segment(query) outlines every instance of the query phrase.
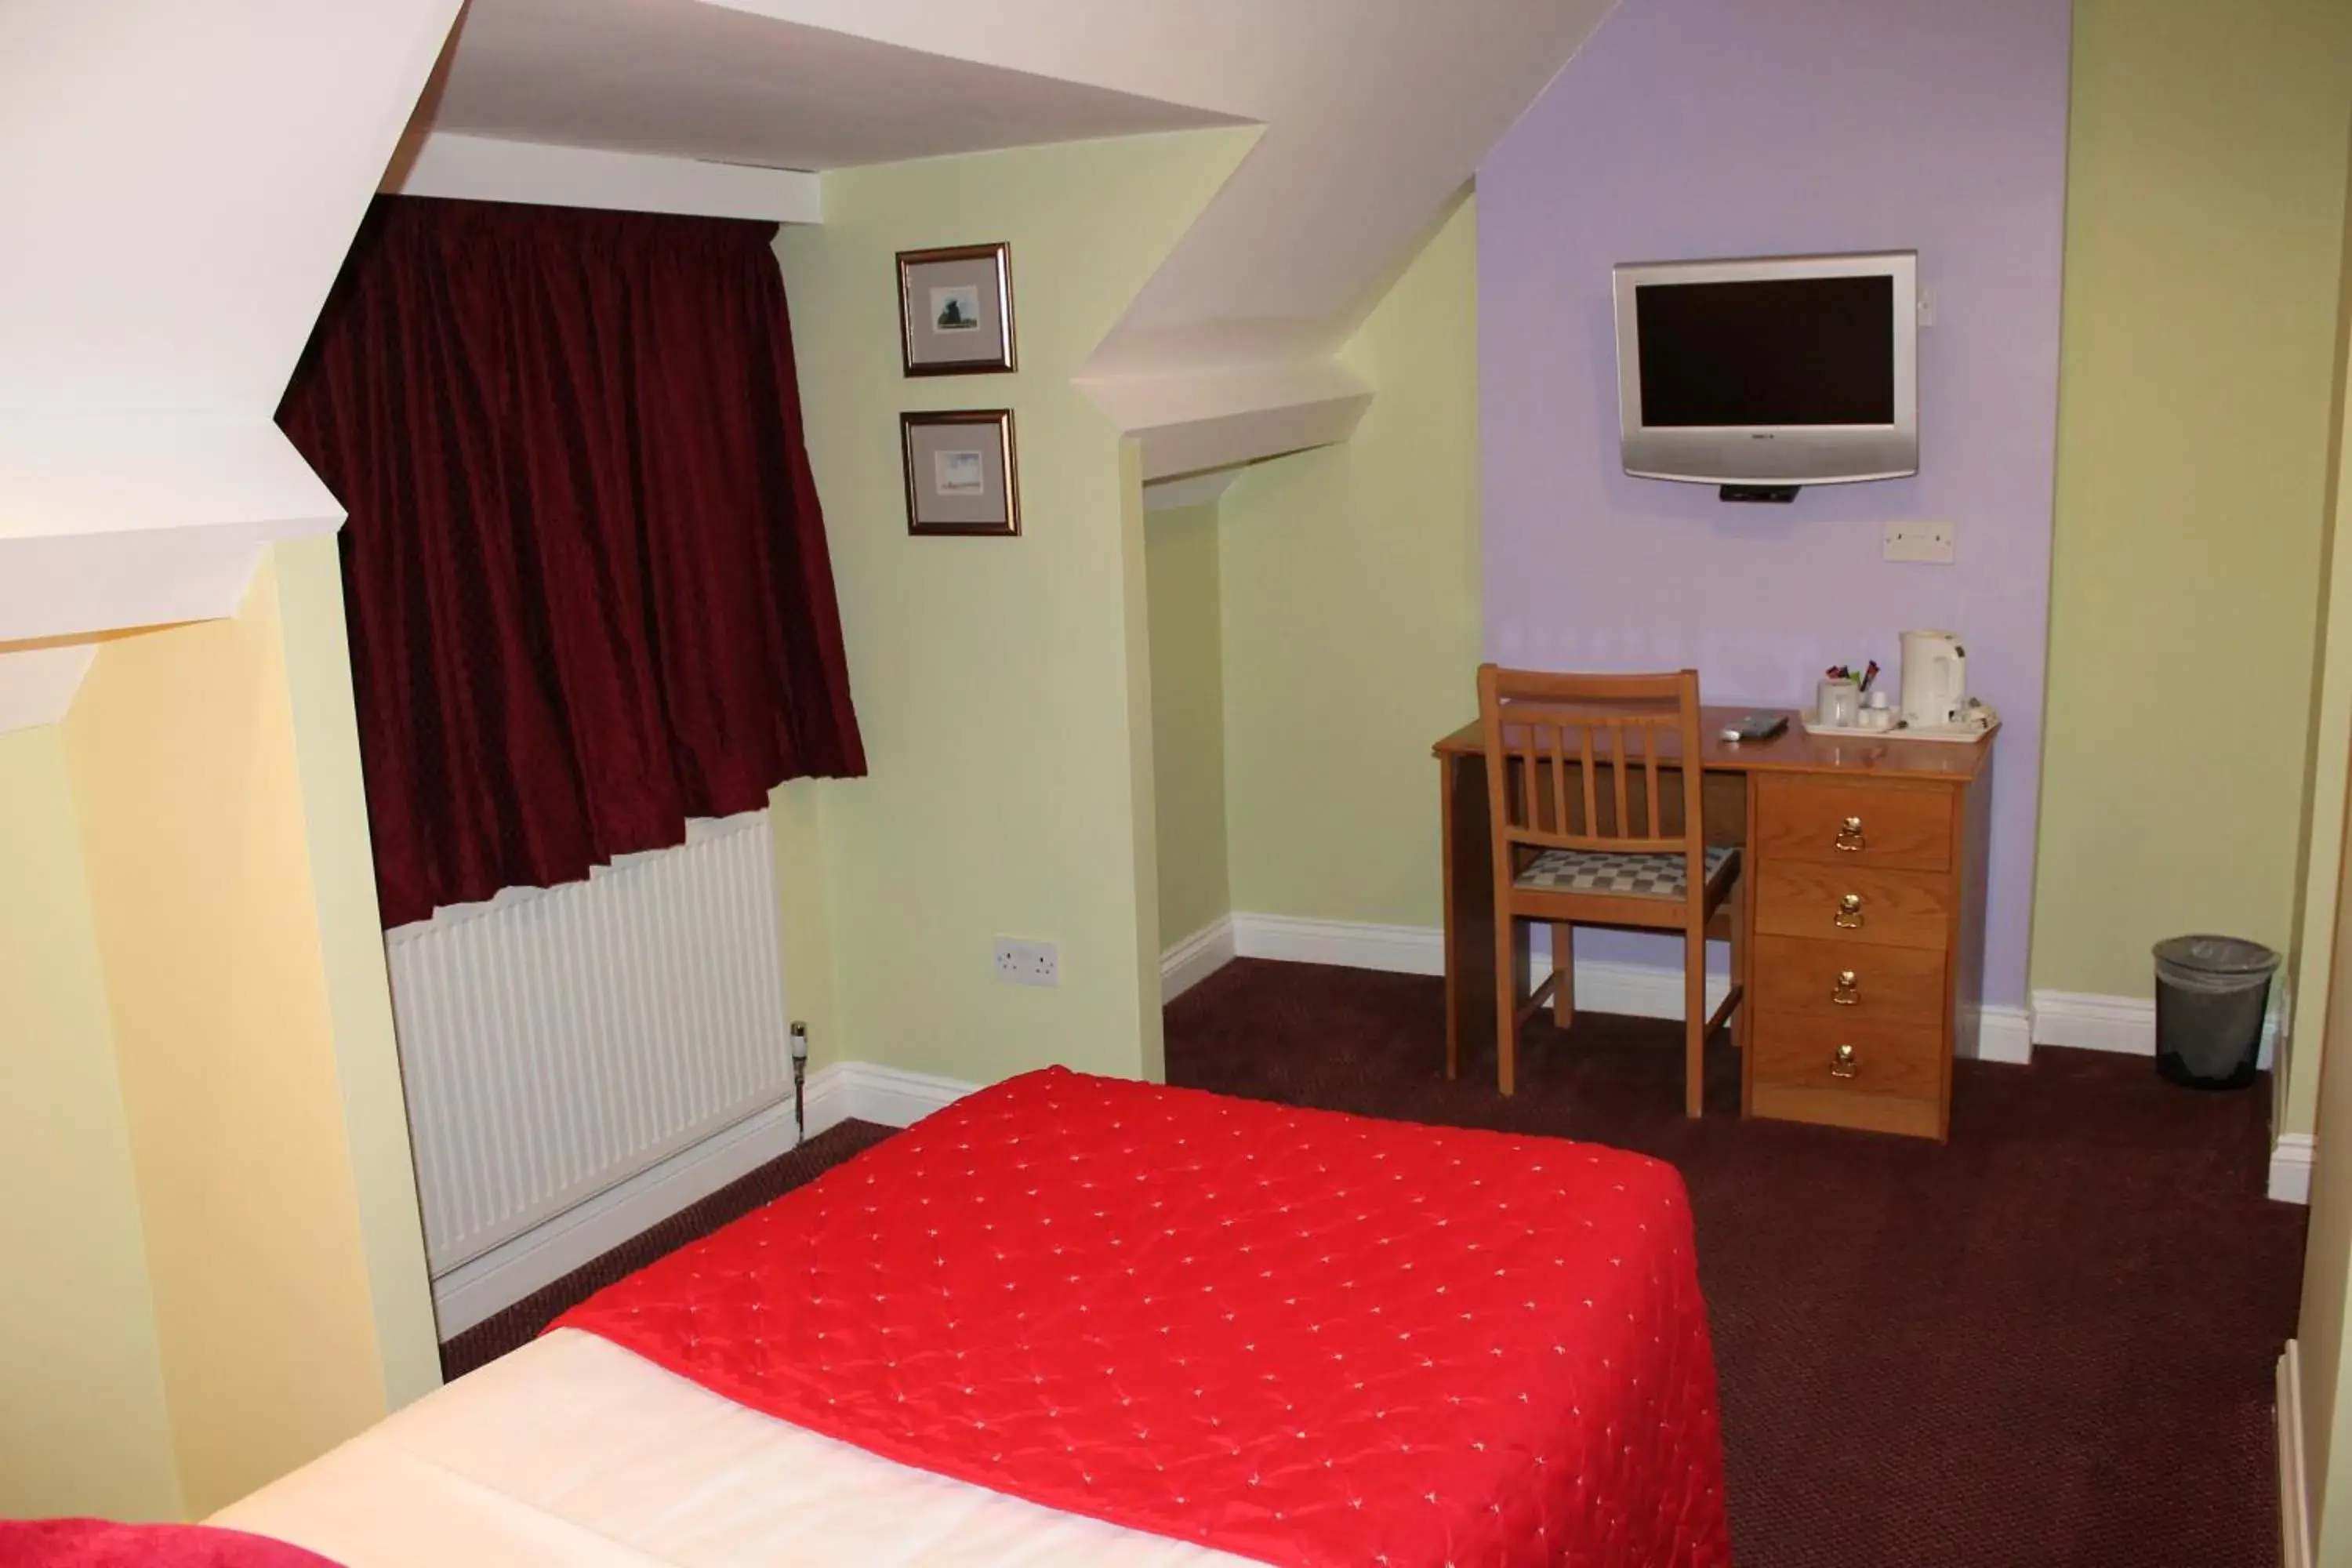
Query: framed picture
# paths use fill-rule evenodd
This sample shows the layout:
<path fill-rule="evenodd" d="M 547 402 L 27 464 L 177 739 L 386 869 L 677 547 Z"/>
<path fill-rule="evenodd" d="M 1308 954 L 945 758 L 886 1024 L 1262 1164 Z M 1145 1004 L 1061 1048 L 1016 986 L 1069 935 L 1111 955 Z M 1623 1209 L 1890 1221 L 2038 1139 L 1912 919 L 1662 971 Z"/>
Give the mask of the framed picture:
<path fill-rule="evenodd" d="M 919 535 L 1015 536 L 1020 532 L 1017 471 L 1013 412 L 1007 409 L 907 413 L 901 415 L 909 534 Z"/>
<path fill-rule="evenodd" d="M 912 376 L 1011 372 L 1015 368 L 1015 338 L 1008 245 L 996 244 L 904 252 L 898 254 L 905 375 Z"/>

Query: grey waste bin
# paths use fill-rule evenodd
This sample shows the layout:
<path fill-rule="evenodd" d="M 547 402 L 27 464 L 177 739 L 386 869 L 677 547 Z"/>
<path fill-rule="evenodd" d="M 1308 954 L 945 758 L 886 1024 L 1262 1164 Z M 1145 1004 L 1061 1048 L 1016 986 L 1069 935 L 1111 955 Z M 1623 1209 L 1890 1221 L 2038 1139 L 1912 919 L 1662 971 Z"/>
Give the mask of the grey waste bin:
<path fill-rule="evenodd" d="M 2159 1073 L 2170 1081 L 2192 1088 L 2223 1089 L 2244 1088 L 2256 1078 L 2260 1040 L 2272 975 L 2280 963 L 2280 954 L 2261 943 L 2222 936 L 2198 934 L 2171 938 L 2154 946 L 2157 973 L 2157 1063 Z"/>

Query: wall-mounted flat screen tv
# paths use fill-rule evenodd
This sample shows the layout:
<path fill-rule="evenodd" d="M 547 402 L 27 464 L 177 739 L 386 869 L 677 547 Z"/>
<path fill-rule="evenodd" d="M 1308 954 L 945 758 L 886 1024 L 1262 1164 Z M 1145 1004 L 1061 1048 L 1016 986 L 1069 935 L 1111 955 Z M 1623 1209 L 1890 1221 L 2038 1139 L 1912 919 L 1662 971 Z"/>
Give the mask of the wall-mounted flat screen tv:
<path fill-rule="evenodd" d="M 1737 486 L 1841 483 L 1906 476 L 1917 472 L 1916 342 L 1916 253 L 1906 252 L 1618 265 L 1613 270 L 1623 468 L 1636 477 Z"/>

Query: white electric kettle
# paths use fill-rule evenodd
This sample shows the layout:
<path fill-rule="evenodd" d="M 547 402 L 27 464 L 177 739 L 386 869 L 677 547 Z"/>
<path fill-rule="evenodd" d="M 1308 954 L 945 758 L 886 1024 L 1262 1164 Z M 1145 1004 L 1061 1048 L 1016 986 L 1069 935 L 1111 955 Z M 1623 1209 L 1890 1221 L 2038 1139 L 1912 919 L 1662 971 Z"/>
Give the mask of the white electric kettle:
<path fill-rule="evenodd" d="M 1915 630 L 1900 633 L 1900 717 L 1905 727 L 1917 729 L 1946 729 L 1960 724 L 1969 706 L 1965 651 L 1955 634 L 1942 631 Z"/>

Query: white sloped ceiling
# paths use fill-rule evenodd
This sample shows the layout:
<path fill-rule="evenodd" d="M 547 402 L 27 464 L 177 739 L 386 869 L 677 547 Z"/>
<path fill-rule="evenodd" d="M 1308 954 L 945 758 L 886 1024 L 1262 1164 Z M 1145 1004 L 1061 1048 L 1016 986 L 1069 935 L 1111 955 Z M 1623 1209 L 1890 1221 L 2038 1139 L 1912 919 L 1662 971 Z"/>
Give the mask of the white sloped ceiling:
<path fill-rule="evenodd" d="M 270 417 L 362 213 L 437 55 L 459 0 L 383 0 L 328 5 L 312 0 L 11 0 L 0 12 L 0 205 L 9 215 L 0 250 L 0 723 L 43 722 L 60 714 L 87 657 L 58 652 L 62 637 L 233 613 L 268 540 L 336 526 L 341 509 L 278 435 Z"/>
<path fill-rule="evenodd" d="M 460 0 L 14 0 L 0 13 L 0 206 L 10 217 L 0 277 L 0 725 L 58 717 L 86 656 L 59 652 L 78 636 L 231 613 L 268 541 L 338 525 L 341 509 L 277 433 L 271 416 L 358 223 L 409 127 L 527 143 L 536 167 L 562 147 L 798 169 L 1245 121 L 1265 132 L 1091 357 L 1079 382 L 1143 447 L 1147 479 L 1207 471 L 1347 437 L 1372 392 L 1332 357 L 1507 128 L 1599 24 L 1610 0 L 473 0 L 456 47 L 440 60 Z M 762 186 L 740 200 L 799 200 Z"/>
<path fill-rule="evenodd" d="M 1412 256 L 1495 143 L 1605 17 L 1612 0 L 711 0 L 735 9 L 1259 122 L 1266 131 L 1096 351 L 1081 382 L 1122 427 L 1141 437 L 1147 480 L 1223 465 L 1345 437 L 1371 393 L 1331 356 Z"/>

